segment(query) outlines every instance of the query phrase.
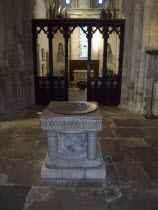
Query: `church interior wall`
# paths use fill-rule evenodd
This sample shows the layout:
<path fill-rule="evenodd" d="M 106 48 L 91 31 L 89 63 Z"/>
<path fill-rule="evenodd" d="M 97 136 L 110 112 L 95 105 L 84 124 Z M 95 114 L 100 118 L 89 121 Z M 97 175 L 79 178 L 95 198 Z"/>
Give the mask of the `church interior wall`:
<path fill-rule="evenodd" d="M 31 22 L 34 5 L 34 1 L 30 0 L 26 1 L 25 0 L 17 1 L 10 1 L 0 1 L 0 23 L 1 27 L 0 40 L 0 113 L 9 112 L 18 109 L 34 104 L 34 88 L 33 73 L 32 50 L 32 35 Z"/>
<path fill-rule="evenodd" d="M 153 78 L 154 70 L 157 60 L 154 56 L 148 55 L 145 51 L 149 49 L 158 49 L 158 42 L 156 37 L 158 37 L 158 19 L 154 12 L 158 10 L 158 0 L 142 0 L 136 1 L 124 0 L 122 8 L 126 19 L 125 36 L 124 59 L 123 69 L 122 86 L 122 100 L 121 105 L 125 107 L 134 112 L 137 112 L 143 114 L 147 114 L 150 109 L 151 97 Z M 157 81 L 154 86 L 153 112 L 158 116 L 157 101 L 158 101 L 157 96 L 158 89 L 157 86 Z M 158 65 L 155 67 L 158 68 Z"/>

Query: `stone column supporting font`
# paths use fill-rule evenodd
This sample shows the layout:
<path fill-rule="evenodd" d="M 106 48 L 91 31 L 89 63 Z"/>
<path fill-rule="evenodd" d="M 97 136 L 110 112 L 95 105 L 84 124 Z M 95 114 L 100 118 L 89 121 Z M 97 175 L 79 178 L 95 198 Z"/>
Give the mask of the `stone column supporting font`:
<path fill-rule="evenodd" d="M 58 149 L 57 134 L 55 133 L 48 133 L 50 132 L 47 133 L 48 139 L 48 156 L 49 160 L 53 160 L 57 159 L 58 155 Z"/>
<path fill-rule="evenodd" d="M 97 133 L 95 132 L 88 132 L 88 159 L 92 160 L 96 159 L 97 153 Z"/>

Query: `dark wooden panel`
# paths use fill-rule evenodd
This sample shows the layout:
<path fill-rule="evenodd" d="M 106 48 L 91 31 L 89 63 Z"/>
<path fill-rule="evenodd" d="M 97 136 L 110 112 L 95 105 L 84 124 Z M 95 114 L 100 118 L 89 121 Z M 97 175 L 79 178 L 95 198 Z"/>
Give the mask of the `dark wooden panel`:
<path fill-rule="evenodd" d="M 119 87 L 120 83 L 118 78 L 108 78 L 105 80 L 104 93 L 104 99 L 103 104 L 106 105 L 113 105 L 113 106 L 121 104 L 120 103 L 120 89 Z"/>
<path fill-rule="evenodd" d="M 63 77 L 54 77 L 53 82 L 53 100 L 56 101 L 67 101 L 68 99 L 68 93 L 66 85 L 65 78 Z"/>
<path fill-rule="evenodd" d="M 70 66 L 70 81 L 74 80 L 73 79 L 73 70 L 87 70 L 87 66 L 88 62 L 87 60 L 70 60 L 69 64 Z M 99 60 L 91 60 L 91 69 L 94 70 L 94 77 L 98 77 L 99 75 Z"/>
<path fill-rule="evenodd" d="M 87 95 L 88 102 L 89 101 L 97 101 L 99 105 L 103 105 L 103 101 L 104 89 L 104 83 L 103 78 L 96 78 L 92 77 L 94 78 L 90 78 L 90 80 L 88 84 Z"/>
<path fill-rule="evenodd" d="M 44 105 L 48 105 L 49 103 L 50 102 L 54 100 L 55 101 L 64 101 L 68 100 L 68 96 L 67 91 L 65 79 L 64 77 L 52 77 L 54 78 L 48 77 L 37 77 L 36 80 L 36 85 L 37 83 L 36 89 L 37 87 L 36 99 L 36 103 L 39 104 Z"/>
<path fill-rule="evenodd" d="M 36 85 L 37 83 L 36 87 L 37 91 L 36 96 L 36 103 L 42 105 L 48 105 L 51 100 L 52 102 L 53 97 L 51 83 L 51 79 L 48 77 L 37 77 L 36 80 Z"/>
<path fill-rule="evenodd" d="M 120 83 L 118 78 L 109 78 L 107 77 L 106 79 L 102 78 L 90 78 L 90 81 L 88 85 L 87 97 L 88 101 L 97 101 L 99 105 L 113 105 L 111 106 L 119 105 L 120 101 L 120 97 L 119 84 Z"/>
<path fill-rule="evenodd" d="M 45 19 L 32 19 L 32 24 L 38 26 L 48 26 L 50 25 L 56 27 L 63 27 L 68 26 L 68 25 L 72 27 L 73 26 L 99 26 L 101 27 L 105 25 L 112 27 L 117 25 L 118 27 L 124 25 L 126 20 L 124 19 L 116 19 L 118 20 L 112 19 L 108 20 L 102 19 L 97 19 L 89 18 L 91 19 L 85 18 L 76 18 L 54 19 L 47 19 L 43 18 Z"/>

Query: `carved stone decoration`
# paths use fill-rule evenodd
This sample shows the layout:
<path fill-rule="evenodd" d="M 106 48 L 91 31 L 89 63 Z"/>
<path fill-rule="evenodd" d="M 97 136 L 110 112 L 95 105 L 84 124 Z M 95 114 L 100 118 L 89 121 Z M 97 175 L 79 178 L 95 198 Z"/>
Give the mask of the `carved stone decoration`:
<path fill-rule="evenodd" d="M 42 168 L 41 173 L 42 178 L 63 179 L 105 179 L 106 175 L 106 172 L 102 157 L 101 151 L 98 143 L 97 142 L 97 132 L 102 130 L 102 118 L 96 103 L 78 102 L 51 102 L 47 108 L 43 111 L 40 117 L 41 128 L 47 132 L 48 140 L 48 154 Z M 66 111 L 71 112 L 78 111 L 79 113 L 88 109 L 90 104 L 97 108 L 94 112 L 71 115 L 73 113 L 65 115 Z M 55 113 L 54 109 L 55 110 L 60 111 L 64 109 L 64 114 Z M 65 108 L 62 107 L 65 103 Z"/>
<path fill-rule="evenodd" d="M 88 102 L 74 101 L 64 101 L 62 102 L 51 102 L 48 106 L 48 110 L 54 112 L 54 113 L 63 114 L 75 115 L 78 114 L 83 114 L 95 111 L 97 108 L 96 104 Z"/>

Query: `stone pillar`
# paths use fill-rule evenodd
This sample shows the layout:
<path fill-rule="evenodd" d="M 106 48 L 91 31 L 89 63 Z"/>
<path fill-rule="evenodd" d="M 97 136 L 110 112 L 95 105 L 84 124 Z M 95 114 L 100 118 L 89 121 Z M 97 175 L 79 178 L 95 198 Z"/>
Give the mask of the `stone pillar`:
<path fill-rule="evenodd" d="M 57 159 L 58 155 L 58 149 L 57 134 L 55 133 L 48 133 L 50 132 L 47 133 L 48 139 L 48 158 L 50 161 L 53 160 Z"/>
<path fill-rule="evenodd" d="M 96 159 L 97 153 L 97 133 L 95 132 L 88 132 L 88 159 L 92 160 Z"/>
<path fill-rule="evenodd" d="M 145 0 L 144 11 L 145 15 L 146 14 L 145 18 L 146 16 L 145 24 L 147 25 L 144 31 L 146 31 L 144 33 L 146 36 L 146 45 L 145 45 L 147 50 L 152 49 L 157 50 L 158 48 L 158 44 L 157 40 L 158 34 L 158 19 L 157 15 L 158 7 L 158 0 Z M 144 69 L 146 70 L 145 73 L 145 77 L 144 92 L 143 97 L 144 95 L 143 113 L 146 114 L 148 113 L 150 109 L 150 105 L 152 94 L 152 87 L 154 76 L 155 67 L 156 69 L 158 68 L 156 64 L 158 60 L 158 58 L 146 54 L 146 65 Z M 157 92 L 158 92 L 156 87 L 154 87 L 154 96 L 152 108 L 154 115 L 158 116 L 157 101 L 157 96 L 156 98 Z M 148 25 L 148 29 L 147 27 Z"/>
<path fill-rule="evenodd" d="M 157 49 L 158 47 L 157 36 L 158 38 L 158 19 L 157 15 L 158 7 L 158 0 L 123 0 L 122 9 L 125 16 L 127 20 L 126 25 L 125 44 L 124 57 L 123 74 L 122 81 L 121 102 L 122 106 L 126 106 L 130 111 L 138 112 L 143 114 L 147 114 L 149 110 L 149 106 L 151 98 L 151 93 L 153 77 L 153 58 L 152 58 L 144 52 L 148 49 Z M 154 108 L 158 106 L 153 105 L 153 111 L 155 111 L 155 115 L 158 115 L 158 111 Z M 155 87 L 155 96 L 157 90 Z M 157 100 L 155 97 L 155 103 Z"/>
<path fill-rule="evenodd" d="M 158 35 L 158 19 L 157 15 L 158 7 L 158 0 L 146 0 L 145 3 L 145 9 L 149 11 L 150 17 L 149 22 L 150 20 L 149 26 L 150 24 L 150 29 L 149 33 L 150 31 L 149 38 L 149 44 L 148 48 L 152 49 L 156 49 L 157 51 L 158 47 L 158 43 L 157 39 Z"/>

